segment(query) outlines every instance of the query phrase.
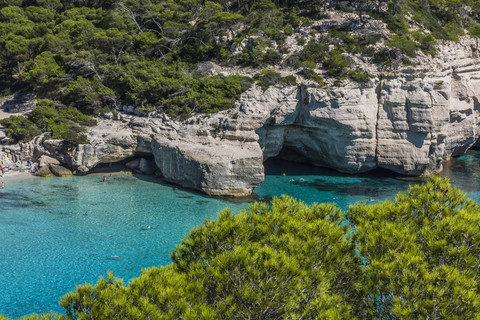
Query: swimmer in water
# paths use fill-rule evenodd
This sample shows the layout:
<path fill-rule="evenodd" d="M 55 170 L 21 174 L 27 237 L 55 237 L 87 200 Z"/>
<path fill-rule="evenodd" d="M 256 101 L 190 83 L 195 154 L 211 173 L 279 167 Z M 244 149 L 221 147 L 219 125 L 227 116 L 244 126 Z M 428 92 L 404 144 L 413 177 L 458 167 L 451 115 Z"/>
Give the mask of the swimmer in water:
<path fill-rule="evenodd" d="M 88 215 L 88 211 L 86 211 L 84 215 L 87 216 Z"/>
<path fill-rule="evenodd" d="M 2 189 L 5 188 L 5 185 L 3 181 L 1 183 L 1 187 Z"/>
<path fill-rule="evenodd" d="M 106 176 L 103 176 L 103 182 L 106 182 Z"/>

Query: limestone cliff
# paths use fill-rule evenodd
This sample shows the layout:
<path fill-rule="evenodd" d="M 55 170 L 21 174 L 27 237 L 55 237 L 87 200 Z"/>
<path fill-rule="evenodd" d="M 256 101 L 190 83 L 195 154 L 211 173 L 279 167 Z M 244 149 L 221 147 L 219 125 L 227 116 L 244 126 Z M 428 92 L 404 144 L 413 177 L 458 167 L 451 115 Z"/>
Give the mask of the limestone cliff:
<path fill-rule="evenodd" d="M 440 171 L 444 160 L 463 153 L 479 141 L 480 83 L 480 63 L 476 43 L 467 38 L 456 44 L 443 43 L 436 58 L 420 57 L 415 65 L 388 70 L 368 69 L 373 76 L 368 83 L 345 82 L 342 86 L 319 86 L 299 77 L 299 85 L 295 87 L 273 86 L 264 91 L 256 85 L 243 94 L 231 110 L 210 116 L 196 116 L 182 122 L 170 120 L 166 116 L 142 117 L 121 113 L 119 120 L 104 119 L 88 131 L 88 143 L 73 150 L 66 150 L 61 141 L 37 139 L 30 143 L 21 145 L 22 154 L 38 157 L 43 154 L 54 157 L 78 173 L 86 173 L 98 164 L 113 162 L 139 155 L 152 155 L 165 180 L 213 195 L 246 196 L 263 181 L 263 161 L 274 156 L 294 156 L 299 160 L 349 173 L 363 172 L 377 168 L 386 168 L 405 175 L 420 175 Z"/>

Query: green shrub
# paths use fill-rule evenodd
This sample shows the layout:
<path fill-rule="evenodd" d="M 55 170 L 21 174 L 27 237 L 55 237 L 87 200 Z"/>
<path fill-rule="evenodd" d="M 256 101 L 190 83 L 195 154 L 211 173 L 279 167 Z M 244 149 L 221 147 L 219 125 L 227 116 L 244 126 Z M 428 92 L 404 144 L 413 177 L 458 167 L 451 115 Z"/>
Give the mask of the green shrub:
<path fill-rule="evenodd" d="M 474 22 L 468 29 L 469 35 L 476 38 L 480 38 L 480 23 Z"/>
<path fill-rule="evenodd" d="M 279 84 L 290 86 L 296 86 L 296 77 L 292 75 L 287 76 L 283 77 L 275 71 L 270 69 L 262 69 L 259 74 L 255 75 L 255 79 L 258 79 L 257 84 L 261 87 L 263 91 L 267 90 L 271 86 Z"/>
<path fill-rule="evenodd" d="M 387 45 L 395 47 L 399 49 L 404 54 L 405 54 L 410 57 L 416 57 L 416 49 L 417 47 L 414 41 L 407 38 L 403 35 L 397 35 L 395 34 L 391 36 L 391 39 L 386 42 Z"/>
<path fill-rule="evenodd" d="M 461 26 L 457 23 L 453 21 L 451 21 L 446 24 L 445 29 L 447 35 L 447 39 L 450 40 L 458 42 L 460 36 L 464 35 L 464 30 L 462 26 Z"/>
<path fill-rule="evenodd" d="M 303 67 L 308 68 L 315 69 L 317 65 L 318 64 L 312 61 L 310 61 L 306 60 L 308 61 L 303 61 L 299 66 L 299 67 Z"/>
<path fill-rule="evenodd" d="M 29 115 L 28 118 L 35 123 L 41 128 L 45 131 L 49 131 L 48 126 L 49 121 L 58 121 L 73 122 L 83 126 L 93 126 L 97 124 L 95 118 L 89 116 L 82 113 L 77 109 L 73 107 L 69 107 L 64 105 L 59 102 L 46 99 L 39 99 L 35 108 Z"/>
<path fill-rule="evenodd" d="M 411 33 L 411 34 L 415 40 L 419 42 L 419 47 L 422 51 L 423 53 L 428 54 L 435 55 L 437 51 L 436 47 L 438 43 L 434 37 L 431 33 L 427 34 L 424 34 L 418 31 L 416 31 Z"/>
<path fill-rule="evenodd" d="M 392 61 L 391 63 L 390 52 L 387 50 L 385 48 L 374 53 L 372 60 L 374 63 L 382 65 L 387 66 L 391 65 Z"/>
<path fill-rule="evenodd" d="M 116 93 L 110 88 L 104 85 L 102 81 L 98 78 L 88 79 L 80 76 L 75 80 L 70 82 L 64 91 L 62 99 L 65 102 L 78 108 L 83 112 L 89 114 L 98 114 L 98 111 L 106 105 L 111 105 L 116 99 Z"/>
<path fill-rule="evenodd" d="M 366 295 L 365 308 L 368 312 L 364 319 L 423 319 L 439 317 L 444 318 L 473 319 L 479 317 L 480 313 L 478 302 L 480 298 L 477 268 L 480 263 L 480 214 L 480 206 L 466 197 L 465 193 L 449 185 L 448 180 L 433 177 L 427 184 L 411 186 L 408 193 L 399 193 L 394 201 L 386 201 L 380 204 L 369 206 L 360 203 L 350 207 L 347 217 L 356 230 L 354 238 L 359 245 L 359 253 L 364 259 L 364 275 L 363 286 L 370 294 Z"/>
<path fill-rule="evenodd" d="M 367 82 L 371 79 L 371 75 L 357 68 L 348 71 L 348 77 L 353 80 L 357 82 L 363 83 Z"/>
<path fill-rule="evenodd" d="M 43 132 L 47 131 L 51 132 L 51 137 L 55 139 L 62 139 L 72 147 L 77 145 L 86 143 L 86 138 L 83 126 L 91 126 L 96 125 L 96 121 L 93 117 L 83 114 L 77 108 L 65 106 L 58 102 L 45 99 L 40 99 L 37 104 L 34 110 L 29 114 L 28 118 L 39 127 Z"/>
<path fill-rule="evenodd" d="M 305 68 L 300 71 L 300 74 L 304 76 L 305 78 L 313 80 L 317 82 L 320 86 L 324 86 L 325 85 L 323 77 L 311 69 L 307 68 Z"/>
<path fill-rule="evenodd" d="M 323 41 L 314 41 L 312 40 L 306 45 L 304 47 L 301 51 L 293 54 L 286 60 L 286 64 L 295 68 L 300 68 L 303 63 L 307 62 L 310 64 L 315 63 L 323 63 L 327 55 L 328 49 L 328 43 Z"/>
<path fill-rule="evenodd" d="M 402 16 L 397 15 L 397 16 L 388 15 L 384 17 L 385 22 L 386 22 L 389 29 L 394 32 L 399 36 L 403 35 L 404 36 L 408 34 L 409 32 L 409 25 L 406 21 L 404 17 Z"/>
<path fill-rule="evenodd" d="M 226 76 L 220 75 L 216 75 L 214 76 L 206 77 L 200 83 L 199 89 L 194 92 L 192 97 L 186 97 L 185 101 L 197 108 L 198 112 L 207 113 L 217 112 L 231 108 L 236 101 L 244 91 L 248 90 L 253 83 L 253 79 L 237 75 Z M 169 116 L 174 116 L 179 113 L 173 110 L 169 112 Z M 188 114 L 184 114 L 185 118 Z"/>
<path fill-rule="evenodd" d="M 334 77 L 340 79 L 345 77 L 345 73 L 350 63 L 348 59 L 344 56 L 343 56 L 341 52 L 337 50 L 331 50 L 329 54 L 328 53 L 328 58 L 324 63 L 325 67 L 328 68 L 328 72 Z"/>
<path fill-rule="evenodd" d="M 109 85 L 125 89 L 121 99 L 138 106 L 160 110 L 172 117 L 186 118 L 190 116 L 192 112 L 201 113 L 211 113 L 231 108 L 238 97 L 252 85 L 254 79 L 237 75 L 226 76 L 220 75 L 210 76 L 196 72 L 192 65 L 178 62 L 172 63 L 143 61 L 139 63 L 133 63 L 126 65 L 120 77 L 113 77 L 118 71 L 112 72 L 112 77 L 108 79 Z"/>
<path fill-rule="evenodd" d="M 289 75 L 285 77 L 284 78 L 284 83 L 289 86 L 295 86 L 297 84 L 296 81 L 296 77 L 293 75 Z"/>
<path fill-rule="evenodd" d="M 11 117 L 0 120 L 0 124 L 4 126 L 7 136 L 11 139 L 10 143 L 16 143 L 20 141 L 27 142 L 34 138 L 36 136 L 41 134 L 41 130 L 39 130 L 35 124 L 23 116 L 9 116 Z"/>
<path fill-rule="evenodd" d="M 65 308 L 67 317 L 75 319 L 87 313 L 91 318 L 128 319 L 143 319 L 147 318 L 172 319 L 284 319 L 292 318 L 313 319 L 351 319 L 355 313 L 354 304 L 362 296 L 361 289 L 356 286 L 362 274 L 361 258 L 355 253 L 355 247 L 340 212 L 334 205 L 326 204 L 308 206 L 289 197 L 274 198 L 271 205 L 256 203 L 236 214 L 227 209 L 223 210 L 216 221 L 205 221 L 205 225 L 194 228 L 172 254 L 173 265 L 148 269 L 126 286 L 111 274 L 94 285 L 79 285 L 76 291 L 65 296 L 60 303 Z"/>
<path fill-rule="evenodd" d="M 293 34 L 293 30 L 292 26 L 288 25 L 283 29 L 283 31 L 285 34 L 285 35 L 289 36 Z"/>
<path fill-rule="evenodd" d="M 282 56 L 279 52 L 269 49 L 261 56 L 261 58 L 263 65 L 279 65 L 282 60 Z"/>
<path fill-rule="evenodd" d="M 377 204 L 355 203 L 344 214 L 332 204 L 318 204 L 306 205 L 289 197 L 274 198 L 270 204 L 254 203 L 237 214 L 225 208 L 215 221 L 208 220 L 190 232 L 171 254 L 172 264 L 143 270 L 141 275 L 126 285 L 111 273 L 105 278 L 100 278 L 96 285 L 84 284 L 62 298 L 60 304 L 65 310 L 65 315 L 38 315 L 31 319 L 136 319 L 356 319 L 476 319 L 480 317 L 480 289 L 478 283 L 478 267 L 480 263 L 480 205 L 467 198 L 465 193 L 451 186 L 446 179 L 433 177 L 426 184 L 411 186 L 407 193 L 399 193 L 394 200 L 387 200 Z"/>

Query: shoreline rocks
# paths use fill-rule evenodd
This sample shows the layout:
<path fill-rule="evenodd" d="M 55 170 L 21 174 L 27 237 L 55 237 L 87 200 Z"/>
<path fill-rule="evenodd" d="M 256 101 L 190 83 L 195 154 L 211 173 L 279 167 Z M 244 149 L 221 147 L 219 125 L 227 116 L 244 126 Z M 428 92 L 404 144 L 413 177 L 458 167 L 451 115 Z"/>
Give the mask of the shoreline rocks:
<path fill-rule="evenodd" d="M 165 180 L 188 188 L 202 191 L 213 196 L 227 196 L 242 197 L 249 196 L 255 187 L 261 184 L 264 180 L 263 163 L 259 146 L 255 142 L 247 145 L 239 145 L 207 138 L 202 142 L 193 143 L 189 140 L 185 140 L 167 135 L 156 135 L 153 140 L 152 150 L 157 164 Z"/>
<path fill-rule="evenodd" d="M 72 171 L 71 171 L 68 169 L 59 165 L 57 165 L 51 164 L 49 167 L 51 172 L 56 176 L 59 177 L 72 177 L 73 175 Z"/>
<path fill-rule="evenodd" d="M 397 70 L 372 70 L 372 65 L 365 65 L 365 69 L 372 72 L 373 78 L 366 83 L 344 82 L 342 86 L 321 87 L 304 79 L 295 87 L 272 86 L 264 91 L 256 85 L 244 93 L 230 110 L 207 116 L 198 115 L 181 122 L 165 117 L 141 117 L 119 113 L 119 120 L 101 119 L 96 127 L 89 128 L 87 134 L 88 142 L 71 151 L 64 151 L 62 141 L 37 138 L 31 142 L 10 148 L 12 153 L 37 160 L 43 155 L 56 159 L 62 165 L 68 167 L 76 174 L 86 174 L 98 164 L 121 161 L 133 157 L 139 159 L 129 164 L 136 172 L 161 174 L 166 181 L 216 196 L 248 196 L 264 179 L 263 162 L 272 157 L 283 157 L 302 161 L 348 173 L 358 173 L 380 168 L 388 169 L 401 174 L 416 176 L 442 171 L 442 161 L 463 153 L 473 146 L 480 144 L 480 61 L 475 55 L 471 46 L 473 40 L 467 38 L 456 44 L 444 43 L 436 58 L 420 57 L 416 66 L 401 67 Z"/>

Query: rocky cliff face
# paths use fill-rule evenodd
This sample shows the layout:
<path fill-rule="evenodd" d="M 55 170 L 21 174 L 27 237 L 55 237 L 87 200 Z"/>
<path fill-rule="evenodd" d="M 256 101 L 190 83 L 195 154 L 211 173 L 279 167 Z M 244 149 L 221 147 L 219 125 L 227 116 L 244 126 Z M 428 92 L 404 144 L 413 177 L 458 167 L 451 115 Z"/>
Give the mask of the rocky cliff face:
<path fill-rule="evenodd" d="M 480 60 L 475 49 L 476 44 L 467 39 L 459 45 L 443 48 L 443 54 L 430 61 L 425 57 L 422 64 L 397 70 L 378 71 L 368 84 L 349 83 L 342 87 L 319 88 L 314 86 L 302 85 L 295 90 L 279 90 L 272 87 L 263 94 L 253 90 L 239 103 L 238 110 L 253 115 L 263 112 L 264 124 L 255 131 L 260 135 L 259 143 L 264 151 L 264 159 L 278 155 L 283 148 L 296 151 L 304 159 L 316 165 L 331 167 L 343 172 L 356 173 L 378 168 L 386 168 L 405 175 L 420 175 L 440 171 L 444 160 L 463 153 L 479 140 L 480 82 Z"/>
<path fill-rule="evenodd" d="M 459 44 L 444 43 L 437 58 L 420 57 L 416 66 L 403 67 L 397 70 L 376 70 L 367 65 L 363 66 L 374 76 L 366 85 L 352 82 L 340 86 L 321 87 L 301 78 L 297 87 L 271 87 L 264 91 L 256 85 L 243 94 L 232 110 L 214 115 L 193 117 L 183 122 L 172 121 L 164 116 L 152 118 L 121 114 L 119 121 L 104 119 L 88 132 L 88 144 L 79 146 L 76 150 L 65 151 L 60 141 L 37 139 L 33 143 L 21 145 L 23 154 L 41 155 L 45 154 L 58 159 L 78 173 L 85 173 L 100 163 L 114 162 L 137 155 L 152 155 L 165 180 L 213 195 L 246 196 L 263 181 L 263 160 L 277 156 L 287 157 L 349 173 L 357 173 L 379 168 L 386 168 L 405 175 L 420 175 L 440 171 L 444 160 L 463 153 L 479 141 L 480 83 L 480 61 L 474 40 L 465 39 Z"/>

